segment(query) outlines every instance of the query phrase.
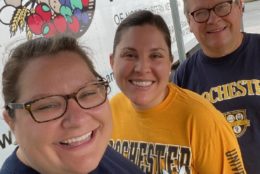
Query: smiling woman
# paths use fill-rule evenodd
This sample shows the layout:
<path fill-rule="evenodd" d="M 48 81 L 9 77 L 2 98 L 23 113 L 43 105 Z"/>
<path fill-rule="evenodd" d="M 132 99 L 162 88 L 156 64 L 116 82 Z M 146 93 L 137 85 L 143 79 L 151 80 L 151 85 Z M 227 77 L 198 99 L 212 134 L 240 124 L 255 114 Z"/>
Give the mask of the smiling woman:
<path fill-rule="evenodd" d="M 107 173 L 108 174 L 120 173 L 121 174 L 142 173 L 138 168 L 119 154 L 107 146 L 112 130 L 112 124 L 111 113 L 107 98 L 107 94 L 109 91 L 108 83 L 96 72 L 90 59 L 87 53 L 80 47 L 75 39 L 67 36 L 57 36 L 53 38 L 40 38 L 28 41 L 18 46 L 12 51 L 3 71 L 3 90 L 5 106 L 4 114 L 4 119 L 14 134 L 18 146 L 5 162 L 0 170 L 0 174 L 33 174 L 37 173 L 64 174 L 84 174 L 88 173 L 99 174 Z"/>

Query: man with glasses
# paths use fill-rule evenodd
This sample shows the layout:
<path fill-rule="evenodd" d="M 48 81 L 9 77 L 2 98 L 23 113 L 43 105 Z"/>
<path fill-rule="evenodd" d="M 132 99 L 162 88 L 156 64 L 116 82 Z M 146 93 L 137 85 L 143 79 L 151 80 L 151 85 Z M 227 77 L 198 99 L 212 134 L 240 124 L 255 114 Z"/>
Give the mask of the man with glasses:
<path fill-rule="evenodd" d="M 253 174 L 258 174 L 260 170 L 260 109 L 260 53 L 260 34 L 250 34 L 241 32 L 242 17 L 243 9 L 243 4 L 241 0 L 183 0 L 184 4 L 184 12 L 187 18 L 190 27 L 190 31 L 193 32 L 200 45 L 201 49 L 199 50 L 181 64 L 176 71 L 173 78 L 173 82 L 180 86 L 194 91 L 202 95 L 212 103 L 221 111 L 232 128 L 238 139 L 246 168 L 248 173 Z"/>

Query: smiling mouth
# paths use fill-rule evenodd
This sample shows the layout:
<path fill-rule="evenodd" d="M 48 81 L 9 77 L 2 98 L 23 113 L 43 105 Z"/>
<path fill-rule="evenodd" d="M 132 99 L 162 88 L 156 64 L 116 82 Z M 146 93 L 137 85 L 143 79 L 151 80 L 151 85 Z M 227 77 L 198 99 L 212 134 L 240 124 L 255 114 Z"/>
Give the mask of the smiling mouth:
<path fill-rule="evenodd" d="M 72 147 L 73 146 L 77 146 L 87 142 L 90 141 L 93 136 L 93 131 L 90 132 L 85 134 L 81 136 L 72 138 L 59 142 L 59 144 L 63 146 L 67 146 L 68 148 L 68 146 Z"/>
<path fill-rule="evenodd" d="M 220 28 L 213 30 L 208 31 L 207 33 L 212 34 L 220 32 L 226 29 L 226 27 L 222 27 L 224 28 Z"/>
<path fill-rule="evenodd" d="M 149 80 L 137 80 L 139 81 L 135 80 L 130 80 L 130 83 L 134 85 L 134 86 L 141 87 L 147 87 L 151 86 L 154 82 Z"/>

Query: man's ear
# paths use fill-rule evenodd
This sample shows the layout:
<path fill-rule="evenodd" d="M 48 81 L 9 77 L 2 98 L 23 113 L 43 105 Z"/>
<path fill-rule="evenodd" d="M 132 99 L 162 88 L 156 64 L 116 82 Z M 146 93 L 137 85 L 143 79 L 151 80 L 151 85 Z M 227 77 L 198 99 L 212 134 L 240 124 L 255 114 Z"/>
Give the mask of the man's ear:
<path fill-rule="evenodd" d="M 192 34 L 193 32 L 192 27 L 189 25 L 189 30 Z"/>
<path fill-rule="evenodd" d="M 14 132 L 14 129 L 15 125 L 14 120 L 9 114 L 6 109 L 5 111 L 4 109 L 3 114 L 3 116 L 5 121 L 9 126 L 12 132 Z"/>
<path fill-rule="evenodd" d="M 189 29 L 191 33 L 193 32 L 190 24 L 191 23 L 189 14 L 187 14 L 186 17 L 187 22 L 189 26 Z"/>
<path fill-rule="evenodd" d="M 113 70 L 114 60 L 114 56 L 112 52 L 110 55 L 110 65 Z"/>

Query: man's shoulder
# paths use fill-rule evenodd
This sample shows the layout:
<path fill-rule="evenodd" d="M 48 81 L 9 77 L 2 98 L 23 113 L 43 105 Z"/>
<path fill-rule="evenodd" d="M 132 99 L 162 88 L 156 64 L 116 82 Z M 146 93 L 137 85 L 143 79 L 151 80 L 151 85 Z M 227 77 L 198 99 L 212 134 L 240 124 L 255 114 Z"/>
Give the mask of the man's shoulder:
<path fill-rule="evenodd" d="M 260 42 L 260 34 L 256 33 L 244 33 L 245 37 L 249 38 L 250 41 L 256 42 Z"/>
<path fill-rule="evenodd" d="M 200 61 L 202 60 L 201 55 L 202 50 L 198 50 L 188 58 L 183 61 L 178 67 L 174 73 L 173 79 L 173 83 L 174 82 L 179 85 L 183 87 L 181 84 L 182 83 L 187 80 L 187 78 L 189 79 L 191 75 L 196 75 L 196 73 L 193 73 L 194 71 L 197 72 L 196 68 L 197 69 L 200 68 L 201 64 Z"/>
<path fill-rule="evenodd" d="M 195 64 L 199 64 L 198 63 L 201 59 L 201 54 L 202 50 L 200 49 L 198 50 L 190 56 L 185 59 L 179 66 L 178 69 L 185 68 L 183 67 L 187 67 L 191 68 L 194 67 Z"/>
<path fill-rule="evenodd" d="M 247 33 L 245 32 L 244 34 L 249 36 L 252 37 L 260 38 L 260 33 Z"/>

